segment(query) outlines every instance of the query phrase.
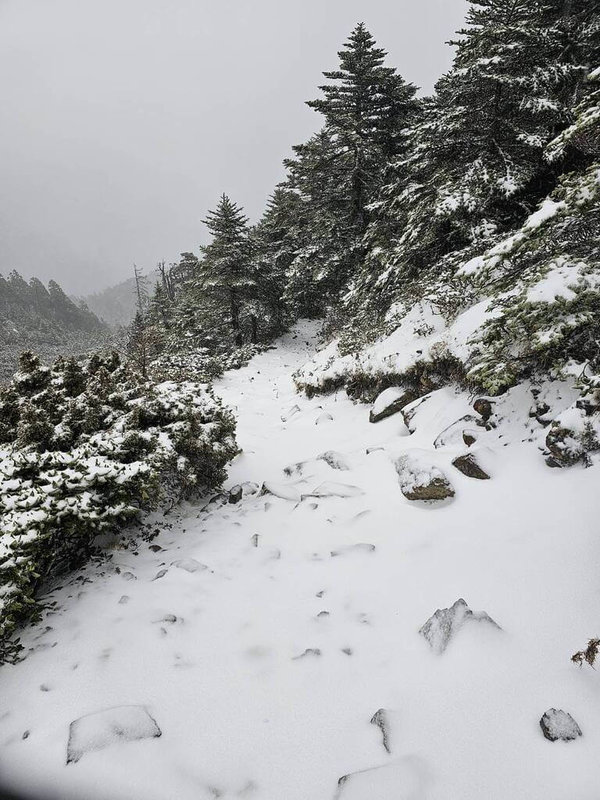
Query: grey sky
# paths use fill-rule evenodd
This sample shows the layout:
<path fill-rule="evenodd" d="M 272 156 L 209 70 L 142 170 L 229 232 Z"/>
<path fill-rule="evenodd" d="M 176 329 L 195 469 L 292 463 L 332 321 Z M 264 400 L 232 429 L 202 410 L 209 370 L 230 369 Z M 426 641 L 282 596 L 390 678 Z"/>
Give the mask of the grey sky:
<path fill-rule="evenodd" d="M 319 116 L 303 104 L 316 96 L 322 70 L 337 66 L 336 53 L 356 23 L 363 20 L 404 77 L 428 91 L 451 62 L 451 49 L 444 43 L 463 22 L 466 0 L 107 0 L 0 0 L 0 273 L 16 268 L 27 278 L 34 273 L 44 280 L 55 277 L 71 292 L 85 293 L 129 277 L 133 261 L 149 269 L 159 260 L 174 261 L 182 250 L 196 250 L 204 235 L 200 221 L 224 190 L 255 219 L 261 214 L 267 196 L 283 174 L 281 163 L 293 144 L 301 142 L 319 127 Z"/>

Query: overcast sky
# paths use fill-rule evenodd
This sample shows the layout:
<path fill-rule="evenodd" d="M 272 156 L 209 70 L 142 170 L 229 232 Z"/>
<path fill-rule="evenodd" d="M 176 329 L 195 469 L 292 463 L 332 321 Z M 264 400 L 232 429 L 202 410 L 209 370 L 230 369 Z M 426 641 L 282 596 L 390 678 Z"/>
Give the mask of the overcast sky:
<path fill-rule="evenodd" d="M 244 207 L 253 221 L 259 217 L 270 191 L 283 176 L 281 162 L 293 144 L 302 142 L 319 127 L 320 117 L 303 103 L 316 97 L 322 71 L 337 66 L 337 52 L 356 23 L 363 20 L 403 76 L 427 92 L 450 63 L 452 50 L 444 43 L 463 22 L 466 0 L 0 0 L 0 273 L 16 267 L 25 277 L 56 278 L 68 291 L 84 294 L 130 276 L 133 262 L 150 269 L 158 260 L 175 261 L 181 251 L 196 250 L 205 237 L 200 220 L 224 191 Z"/>

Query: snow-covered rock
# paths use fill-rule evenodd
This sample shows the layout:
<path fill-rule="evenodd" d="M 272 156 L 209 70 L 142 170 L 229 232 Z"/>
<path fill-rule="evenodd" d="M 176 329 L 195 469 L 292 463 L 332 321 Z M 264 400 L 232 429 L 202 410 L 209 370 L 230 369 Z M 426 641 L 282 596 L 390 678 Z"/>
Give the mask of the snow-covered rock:
<path fill-rule="evenodd" d="M 471 431 L 476 422 L 476 418 L 472 415 L 468 414 L 463 416 L 459 419 L 447 426 L 434 440 L 433 445 L 436 449 L 448 446 L 455 446 L 464 443 L 464 438 L 465 432 Z M 471 436 L 473 443 L 476 437 Z"/>
<path fill-rule="evenodd" d="M 370 723 L 380 729 L 382 736 L 382 744 L 387 753 L 391 753 L 391 750 L 389 736 L 389 725 L 388 712 L 383 708 L 379 708 L 371 718 Z"/>
<path fill-rule="evenodd" d="M 333 497 L 348 498 L 362 495 L 364 492 L 361 488 L 353 485 L 327 481 L 318 486 L 309 493 L 302 496 L 305 497 Z"/>
<path fill-rule="evenodd" d="M 239 484 L 232 487 L 229 491 L 229 504 L 235 504 L 239 503 L 242 499 L 243 493 L 243 487 Z"/>
<path fill-rule="evenodd" d="M 400 387 L 389 387 L 379 394 L 374 403 L 370 411 L 369 420 L 372 424 L 380 421 L 399 412 L 406 403 L 411 399 L 406 390 Z"/>
<path fill-rule="evenodd" d="M 444 652 L 451 640 L 465 623 L 476 622 L 488 624 L 498 629 L 497 623 L 485 612 L 473 612 L 462 597 L 454 603 L 450 608 L 438 609 L 433 615 L 422 627 L 419 632 L 427 641 L 435 653 L 440 654 Z"/>
<path fill-rule="evenodd" d="M 329 422 L 333 421 L 333 416 L 328 412 L 323 412 L 319 414 L 315 421 L 315 425 L 320 425 Z"/>
<path fill-rule="evenodd" d="M 561 740 L 564 741 L 570 741 L 574 740 L 582 735 L 582 731 L 577 723 L 570 714 L 562 710 L 552 708 L 544 713 L 540 720 L 540 726 L 546 739 L 553 741 Z"/>
<path fill-rule="evenodd" d="M 428 455 L 425 451 L 412 450 L 396 458 L 395 465 L 399 478 L 400 487 L 403 494 L 408 500 L 417 501 L 440 501 L 454 497 L 455 493 L 453 487 L 442 471 L 429 460 Z"/>
<path fill-rule="evenodd" d="M 418 757 L 406 756 L 391 764 L 359 771 L 343 776 L 338 783 L 338 790 L 335 796 L 335 800 L 425 800 L 428 780 L 428 772 L 424 764 Z"/>
<path fill-rule="evenodd" d="M 356 553 L 373 553 L 376 549 L 375 545 L 368 543 L 355 543 L 357 544 L 346 545 L 331 551 L 331 556 L 334 557 Z"/>
<path fill-rule="evenodd" d="M 160 737 L 162 733 L 157 723 L 150 715 L 144 706 L 136 705 L 129 705 L 107 709 L 81 717 L 70 724 L 67 751 L 67 764 L 77 762 L 88 752 L 100 750 L 120 742 L 133 741 L 142 739 Z"/>
<path fill-rule="evenodd" d="M 350 468 L 346 458 L 341 454 L 333 450 L 329 450 L 319 455 L 317 459 L 323 461 L 333 469 L 343 471 L 348 471 Z"/>
<path fill-rule="evenodd" d="M 208 567 L 200 562 L 193 558 L 183 558 L 185 559 L 180 559 L 173 562 L 173 566 L 174 566 L 189 573 L 194 573 L 204 571 L 208 569 Z"/>
<path fill-rule="evenodd" d="M 300 501 L 301 497 L 300 493 L 295 486 L 287 484 L 283 484 L 270 481 L 265 481 L 262 486 L 260 493 L 262 495 L 272 495 L 279 498 L 296 502 Z"/>

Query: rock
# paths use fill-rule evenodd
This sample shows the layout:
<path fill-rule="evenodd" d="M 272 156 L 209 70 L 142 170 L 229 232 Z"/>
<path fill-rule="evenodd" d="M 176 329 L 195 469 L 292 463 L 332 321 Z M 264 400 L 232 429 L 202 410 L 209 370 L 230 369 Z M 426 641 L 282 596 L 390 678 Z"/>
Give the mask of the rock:
<path fill-rule="evenodd" d="M 343 456 L 335 451 L 326 451 L 318 456 L 316 460 L 322 460 L 333 469 L 342 471 L 346 471 L 350 469 L 350 467 Z"/>
<path fill-rule="evenodd" d="M 306 657 L 316 657 L 321 656 L 321 650 L 318 648 L 308 648 L 301 654 L 292 658 L 292 660 L 298 660 L 302 659 Z"/>
<path fill-rule="evenodd" d="M 189 573 L 194 573 L 206 570 L 208 569 L 208 567 L 195 559 L 191 558 L 187 558 L 174 561 L 172 565 Z"/>
<path fill-rule="evenodd" d="M 243 496 L 249 496 L 254 495 L 258 493 L 260 488 L 258 484 L 251 481 L 247 481 L 242 483 Z"/>
<path fill-rule="evenodd" d="M 67 764 L 78 762 L 85 753 L 103 749 L 119 742 L 134 741 L 142 739 L 160 737 L 162 733 L 157 723 L 150 715 L 144 706 L 130 705 L 107 709 L 81 717 L 70 724 L 67 750 Z"/>
<path fill-rule="evenodd" d="M 315 424 L 318 425 L 331 421 L 334 419 L 332 415 L 328 412 L 324 412 L 319 415 L 315 421 Z"/>
<path fill-rule="evenodd" d="M 258 547 L 259 537 L 259 535 L 257 534 L 253 534 L 253 536 L 251 538 L 251 542 L 253 547 L 256 548 Z"/>
<path fill-rule="evenodd" d="M 451 446 L 459 444 L 463 441 L 465 427 L 476 423 L 476 418 L 472 415 L 465 415 L 445 428 L 436 438 L 433 443 L 434 448 L 438 449 L 445 446 Z"/>
<path fill-rule="evenodd" d="M 383 446 L 370 446 L 366 448 L 366 454 L 369 455 L 375 452 L 381 451 L 385 451 L 385 447 Z"/>
<path fill-rule="evenodd" d="M 163 549 L 162 547 L 156 544 L 152 544 L 148 546 L 150 550 L 156 553 L 162 551 Z"/>
<path fill-rule="evenodd" d="M 479 398 L 474 401 L 473 406 L 474 410 L 481 416 L 483 422 L 487 422 L 490 418 L 493 411 L 492 402 L 485 398 Z"/>
<path fill-rule="evenodd" d="M 260 495 L 272 495 L 279 498 L 296 502 L 299 502 L 301 498 L 300 494 L 297 489 L 293 486 L 285 484 L 280 484 L 269 481 L 265 481 L 262 486 L 260 491 Z"/>
<path fill-rule="evenodd" d="M 562 710 L 552 708 L 544 713 L 540 720 L 540 726 L 546 739 L 553 741 L 561 740 L 564 741 L 570 741 L 574 740 L 582 735 L 582 731 L 577 723 L 570 714 Z"/>
<path fill-rule="evenodd" d="M 300 412 L 300 409 L 298 405 L 294 405 L 287 413 L 281 416 L 281 420 L 282 422 L 286 422 L 290 420 L 295 415 Z"/>
<path fill-rule="evenodd" d="M 488 480 L 490 477 L 478 463 L 474 453 L 468 453 L 454 459 L 452 463 L 461 473 L 468 477 L 481 480 Z"/>
<path fill-rule="evenodd" d="M 387 753 L 391 753 L 389 741 L 389 724 L 386 711 L 381 707 L 373 716 L 370 721 L 370 723 L 376 726 L 381 730 L 384 749 L 385 749 Z"/>
<path fill-rule="evenodd" d="M 119 600 L 118 603 L 119 604 L 126 604 L 129 602 L 130 598 L 128 595 L 122 595 Z"/>
<path fill-rule="evenodd" d="M 241 485 L 234 485 L 229 492 L 229 504 L 235 504 L 239 503 L 242 499 L 243 493 L 243 489 Z"/>
<path fill-rule="evenodd" d="M 402 408 L 402 414 L 405 424 L 410 432 L 411 433 L 415 432 L 416 427 L 413 422 L 414 418 L 416 414 L 423 404 L 429 400 L 431 395 L 428 394 L 409 403 Z"/>
<path fill-rule="evenodd" d="M 376 423 L 401 411 L 402 407 L 411 399 L 405 390 L 399 387 L 390 387 L 379 394 L 374 403 L 369 416 L 370 423 Z"/>
<path fill-rule="evenodd" d="M 346 498 L 359 496 L 364 494 L 363 490 L 356 486 L 332 482 L 324 482 L 317 487 L 311 492 L 302 496 L 303 500 L 306 497 L 337 497 Z"/>
<path fill-rule="evenodd" d="M 463 441 L 465 445 L 469 446 L 469 447 L 477 441 L 477 435 L 475 431 L 469 430 L 464 430 L 462 434 Z"/>
<path fill-rule="evenodd" d="M 157 580 L 163 577 L 167 574 L 168 570 L 166 569 L 162 569 L 158 571 L 156 575 L 152 580 Z"/>
<path fill-rule="evenodd" d="M 371 768 L 348 774 L 339 779 L 337 792 L 333 800 L 423 800 L 426 796 L 427 782 L 427 773 L 421 760 L 415 756 L 405 756 L 397 761 L 379 767 Z"/>
<path fill-rule="evenodd" d="M 454 497 L 455 493 L 452 486 L 442 471 L 427 459 L 427 455 L 417 451 L 410 451 L 396 459 L 395 465 L 399 478 L 400 487 L 403 494 L 410 501 L 440 501 Z"/>
<path fill-rule="evenodd" d="M 355 543 L 357 544 L 347 545 L 331 551 L 331 556 L 336 557 L 357 552 L 368 553 L 375 552 L 376 548 L 375 545 L 368 543 Z"/>
<path fill-rule="evenodd" d="M 450 641 L 466 622 L 482 622 L 491 625 L 495 628 L 500 630 L 500 626 L 485 612 L 473 612 L 462 598 L 454 603 L 450 608 L 438 609 L 434 614 L 422 627 L 419 632 L 428 642 L 435 653 L 440 654 L 444 652 Z"/>

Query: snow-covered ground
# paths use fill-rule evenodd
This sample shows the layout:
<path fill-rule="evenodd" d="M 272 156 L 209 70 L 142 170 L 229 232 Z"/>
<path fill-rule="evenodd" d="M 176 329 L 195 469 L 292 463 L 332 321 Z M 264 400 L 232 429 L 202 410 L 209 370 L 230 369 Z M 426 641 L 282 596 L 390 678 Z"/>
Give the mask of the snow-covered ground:
<path fill-rule="evenodd" d="M 54 594 L 57 610 L 22 638 L 33 650 L 22 663 L 0 669 L 0 774 L 3 779 L 62 798 L 321 800 L 594 800 L 600 796 L 600 676 L 586 665 L 578 669 L 569 657 L 600 632 L 599 468 L 548 469 L 537 446 L 546 431 L 526 413 L 532 397 L 524 387 L 505 395 L 496 405 L 497 428 L 489 431 L 467 422 L 477 440 L 473 448 L 491 480 L 475 480 L 460 473 L 450 462 L 467 449 L 452 430 L 433 446 L 440 432 L 472 410 L 472 398 L 449 388 L 435 392 L 419 406 L 407 429 L 400 413 L 371 425 L 367 406 L 352 403 L 344 393 L 309 400 L 295 393 L 291 376 L 314 352 L 314 326 L 304 324 L 244 368 L 226 375 L 215 388 L 238 417 L 238 440 L 244 451 L 231 466 L 228 488 L 243 482 L 264 483 L 282 497 L 246 493 L 241 503 L 183 507 L 169 529 L 136 551 L 118 550 L 106 566 L 92 565 Z M 445 474 L 456 495 L 434 506 L 411 501 L 401 493 L 397 463 L 409 460 L 431 475 Z M 502 630 L 480 618 L 456 628 L 446 648 L 432 647 L 418 631 L 437 609 L 450 607 L 462 597 L 474 612 L 486 612 Z M 584 734 L 571 742 L 545 740 L 538 721 L 551 707 L 570 713 Z M 553 403 L 567 407 L 572 400 L 563 384 L 552 384 Z M 71 764 L 66 757 L 71 722 L 99 711 L 72 728 Z"/>

